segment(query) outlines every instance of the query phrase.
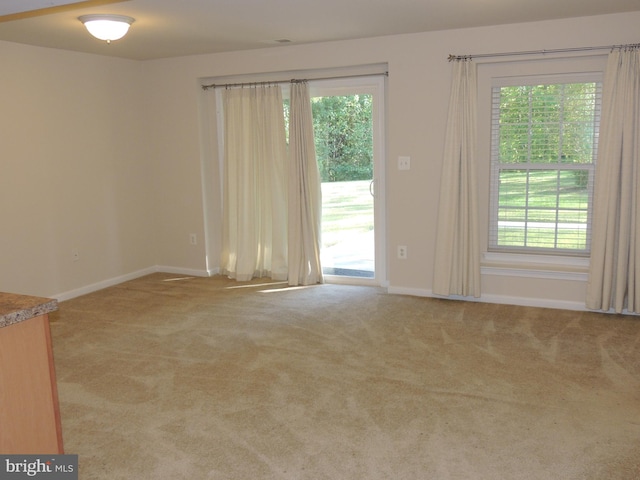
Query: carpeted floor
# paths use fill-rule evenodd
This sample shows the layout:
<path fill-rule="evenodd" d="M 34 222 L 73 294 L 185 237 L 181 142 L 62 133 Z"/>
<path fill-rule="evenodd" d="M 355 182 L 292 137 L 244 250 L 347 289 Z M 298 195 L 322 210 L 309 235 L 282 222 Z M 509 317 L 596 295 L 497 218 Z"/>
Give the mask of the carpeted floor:
<path fill-rule="evenodd" d="M 155 274 L 61 303 L 59 311 L 50 316 L 66 453 L 79 454 L 80 479 L 190 479 L 350 479 L 563 479 L 640 479 L 640 318 L 399 296 L 369 287 L 326 285 L 293 289 L 263 281 L 239 284 L 222 277 L 188 278 L 166 274 Z"/>

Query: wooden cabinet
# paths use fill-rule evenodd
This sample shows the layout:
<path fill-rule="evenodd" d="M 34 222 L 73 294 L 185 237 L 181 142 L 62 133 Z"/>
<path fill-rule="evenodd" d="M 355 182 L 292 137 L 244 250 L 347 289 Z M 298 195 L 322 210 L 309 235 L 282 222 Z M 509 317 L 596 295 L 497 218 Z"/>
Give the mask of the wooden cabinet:
<path fill-rule="evenodd" d="M 0 454 L 63 454 L 62 434 L 48 314 L 57 308 L 57 302 L 54 300 L 0 293 Z"/>

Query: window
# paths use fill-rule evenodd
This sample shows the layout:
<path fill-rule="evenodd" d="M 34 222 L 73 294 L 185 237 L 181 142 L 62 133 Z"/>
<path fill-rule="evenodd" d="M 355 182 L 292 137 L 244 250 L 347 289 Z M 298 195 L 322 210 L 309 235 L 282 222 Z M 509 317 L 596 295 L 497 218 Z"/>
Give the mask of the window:
<path fill-rule="evenodd" d="M 503 85 L 494 85 L 492 89 L 491 156 L 491 173 L 489 250 L 502 252 L 588 255 L 590 246 L 590 227 L 592 207 L 592 195 L 600 111 L 601 82 L 584 76 L 569 79 L 554 77 L 526 79 L 502 79 Z"/>

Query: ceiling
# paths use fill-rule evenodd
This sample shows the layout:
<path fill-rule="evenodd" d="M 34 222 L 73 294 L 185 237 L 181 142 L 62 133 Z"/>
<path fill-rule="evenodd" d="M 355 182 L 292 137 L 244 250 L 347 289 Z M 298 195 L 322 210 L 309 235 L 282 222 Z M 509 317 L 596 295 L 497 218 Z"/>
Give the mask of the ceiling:
<path fill-rule="evenodd" d="M 262 48 L 283 44 L 298 44 L 440 30 L 636 11 L 640 11 L 640 0 L 248 0 L 95 0 L 91 1 L 3 0 L 0 6 L 0 40 L 26 44 L 141 60 Z M 110 13 L 130 16 L 136 19 L 127 36 L 108 45 L 90 36 L 76 17 L 91 13 Z"/>

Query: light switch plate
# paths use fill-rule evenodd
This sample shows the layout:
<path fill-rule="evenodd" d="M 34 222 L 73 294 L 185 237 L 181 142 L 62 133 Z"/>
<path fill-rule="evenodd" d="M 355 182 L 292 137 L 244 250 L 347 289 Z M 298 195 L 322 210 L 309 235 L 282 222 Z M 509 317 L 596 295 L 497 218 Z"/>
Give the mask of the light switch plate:
<path fill-rule="evenodd" d="M 401 170 L 410 170 L 410 157 L 408 156 L 399 156 L 398 159 L 398 169 Z"/>

